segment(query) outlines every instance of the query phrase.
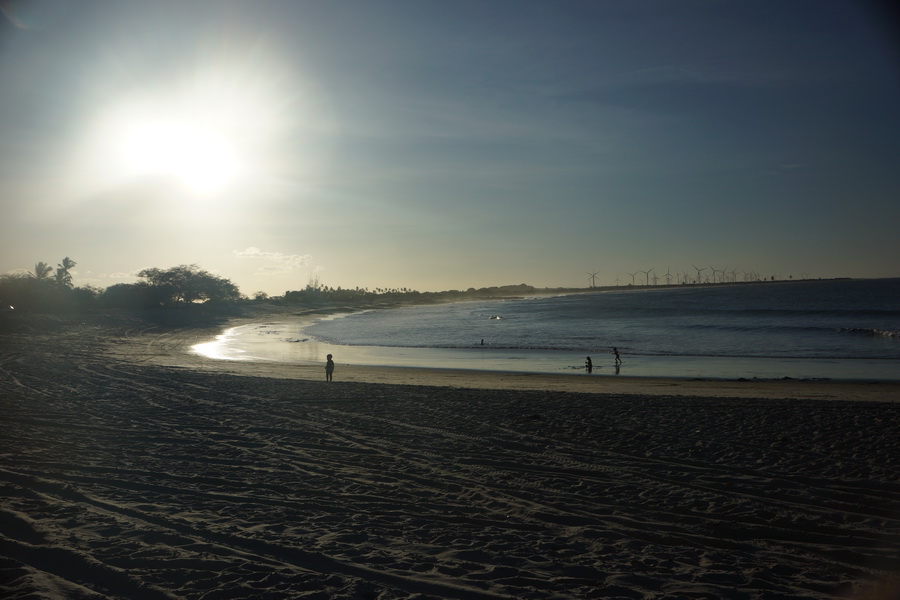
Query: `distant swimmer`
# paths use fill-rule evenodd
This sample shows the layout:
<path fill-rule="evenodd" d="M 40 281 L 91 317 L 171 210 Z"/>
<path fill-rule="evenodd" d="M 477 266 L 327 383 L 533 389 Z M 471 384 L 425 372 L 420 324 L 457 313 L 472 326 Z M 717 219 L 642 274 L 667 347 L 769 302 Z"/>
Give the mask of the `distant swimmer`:
<path fill-rule="evenodd" d="M 586 357 L 585 367 L 588 374 L 592 374 L 592 367 L 593 369 L 592 361 L 590 356 Z"/>
<path fill-rule="evenodd" d="M 614 362 L 616 367 L 621 366 L 622 362 L 620 355 L 616 347 L 613 347 L 612 352 L 614 356 Z"/>
<path fill-rule="evenodd" d="M 326 380 L 331 383 L 334 370 L 334 364 L 332 354 L 327 354 L 327 360 L 325 368 Z"/>

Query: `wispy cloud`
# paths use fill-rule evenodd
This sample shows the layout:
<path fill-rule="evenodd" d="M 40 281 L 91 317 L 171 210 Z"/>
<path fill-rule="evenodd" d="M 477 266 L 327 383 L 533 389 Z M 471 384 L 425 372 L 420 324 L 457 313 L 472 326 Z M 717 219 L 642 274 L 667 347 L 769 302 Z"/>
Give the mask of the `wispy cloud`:
<path fill-rule="evenodd" d="M 139 269 L 131 272 L 116 272 L 101 274 L 98 277 L 102 279 L 123 280 L 131 279 L 135 279 L 138 277 L 138 273 L 143 269 Z"/>
<path fill-rule="evenodd" d="M 16 28 L 23 29 L 27 29 L 27 24 L 19 18 L 15 12 L 15 8 L 11 4 L 7 5 L 8 3 L 0 3 L 0 11 Z"/>
<path fill-rule="evenodd" d="M 234 255 L 240 259 L 250 259 L 264 262 L 259 269 L 260 272 L 272 273 L 280 273 L 293 271 L 308 266 L 312 260 L 312 256 L 308 255 L 284 254 L 279 252 L 267 251 L 262 250 L 256 247 L 249 247 L 242 250 L 235 250 Z"/>

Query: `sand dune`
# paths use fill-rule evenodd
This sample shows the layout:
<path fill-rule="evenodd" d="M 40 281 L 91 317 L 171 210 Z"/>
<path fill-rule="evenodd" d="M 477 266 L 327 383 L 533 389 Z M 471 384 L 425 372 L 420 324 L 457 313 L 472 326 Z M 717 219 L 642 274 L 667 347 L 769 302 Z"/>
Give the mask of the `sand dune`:
<path fill-rule="evenodd" d="M 131 324 L 114 328 L 88 322 L 80 327 L 8 333 L 0 337 L 0 406 L 4 418 L 0 448 L 0 598 L 380 598 L 522 598 L 545 599 L 608 598 L 842 598 L 887 597 L 900 562 L 900 406 L 893 383 L 862 388 L 882 401 L 806 398 L 794 387 L 782 398 L 764 388 L 766 398 L 629 393 L 626 388 L 590 394 L 566 391 L 553 384 L 495 388 L 419 385 L 351 381 L 321 382 L 319 369 L 292 371 L 292 378 L 225 372 L 185 359 L 186 369 L 156 364 L 193 334 L 181 329 L 158 334 Z"/>

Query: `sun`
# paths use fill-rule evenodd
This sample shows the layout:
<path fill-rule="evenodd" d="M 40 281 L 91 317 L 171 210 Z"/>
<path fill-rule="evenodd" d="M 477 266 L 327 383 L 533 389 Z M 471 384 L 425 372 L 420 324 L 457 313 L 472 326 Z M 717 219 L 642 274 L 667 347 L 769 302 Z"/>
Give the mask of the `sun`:
<path fill-rule="evenodd" d="M 315 90 L 298 80 L 295 74 L 282 69 L 264 48 L 248 58 L 225 56 L 220 62 L 215 52 L 184 74 L 141 82 L 127 80 L 101 102 L 91 106 L 72 152 L 68 170 L 74 197 L 90 198 L 99 193 L 138 189 L 172 201 L 193 200 L 235 203 L 282 193 L 286 181 L 294 181 L 317 165 L 315 154 L 307 154 L 317 134 L 323 121 L 318 115 L 324 106 Z"/>
<path fill-rule="evenodd" d="M 241 166 L 234 144 L 226 137 L 212 128 L 178 119 L 158 119 L 132 123 L 123 137 L 122 157 L 133 176 L 160 176 L 168 179 L 179 185 L 192 194 L 206 196 L 223 190 L 235 181 L 241 170 Z"/>

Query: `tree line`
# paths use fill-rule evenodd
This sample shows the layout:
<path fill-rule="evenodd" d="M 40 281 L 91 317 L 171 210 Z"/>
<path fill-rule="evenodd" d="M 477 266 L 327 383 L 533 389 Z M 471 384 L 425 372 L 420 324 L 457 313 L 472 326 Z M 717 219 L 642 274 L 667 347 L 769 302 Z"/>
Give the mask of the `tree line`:
<path fill-rule="evenodd" d="M 167 269 L 151 268 L 140 271 L 137 276 L 142 280 L 135 283 L 125 283 L 115 284 L 104 289 L 89 285 L 75 287 L 71 272 L 77 263 L 67 256 L 58 265 L 55 272 L 51 265 L 43 261 L 36 263 L 33 271 L 0 275 L 0 308 L 40 312 L 56 312 L 79 311 L 101 308 L 125 308 L 144 309 L 166 307 L 176 307 L 208 302 L 228 303 L 242 299 L 238 287 L 229 280 L 200 269 L 197 265 L 181 265 Z"/>
<path fill-rule="evenodd" d="M 89 285 L 75 287 L 71 271 L 78 263 L 66 256 L 54 269 L 48 262 L 37 262 L 33 271 L 0 275 L 0 309 L 6 310 L 44 312 L 73 312 L 109 308 L 135 309 L 175 308 L 204 304 L 231 304 L 241 302 L 264 302 L 311 306 L 358 305 L 391 302 L 436 302 L 468 297 L 506 297 L 537 292 L 532 286 L 524 284 L 439 292 L 421 292 L 406 288 L 335 288 L 322 285 L 315 277 L 302 290 L 288 291 L 281 297 L 270 297 L 262 292 L 256 292 L 251 299 L 241 294 L 237 284 L 202 269 L 196 264 L 175 266 L 167 269 L 153 268 L 144 269 L 137 274 L 140 280 L 134 283 L 118 283 L 103 289 Z"/>

